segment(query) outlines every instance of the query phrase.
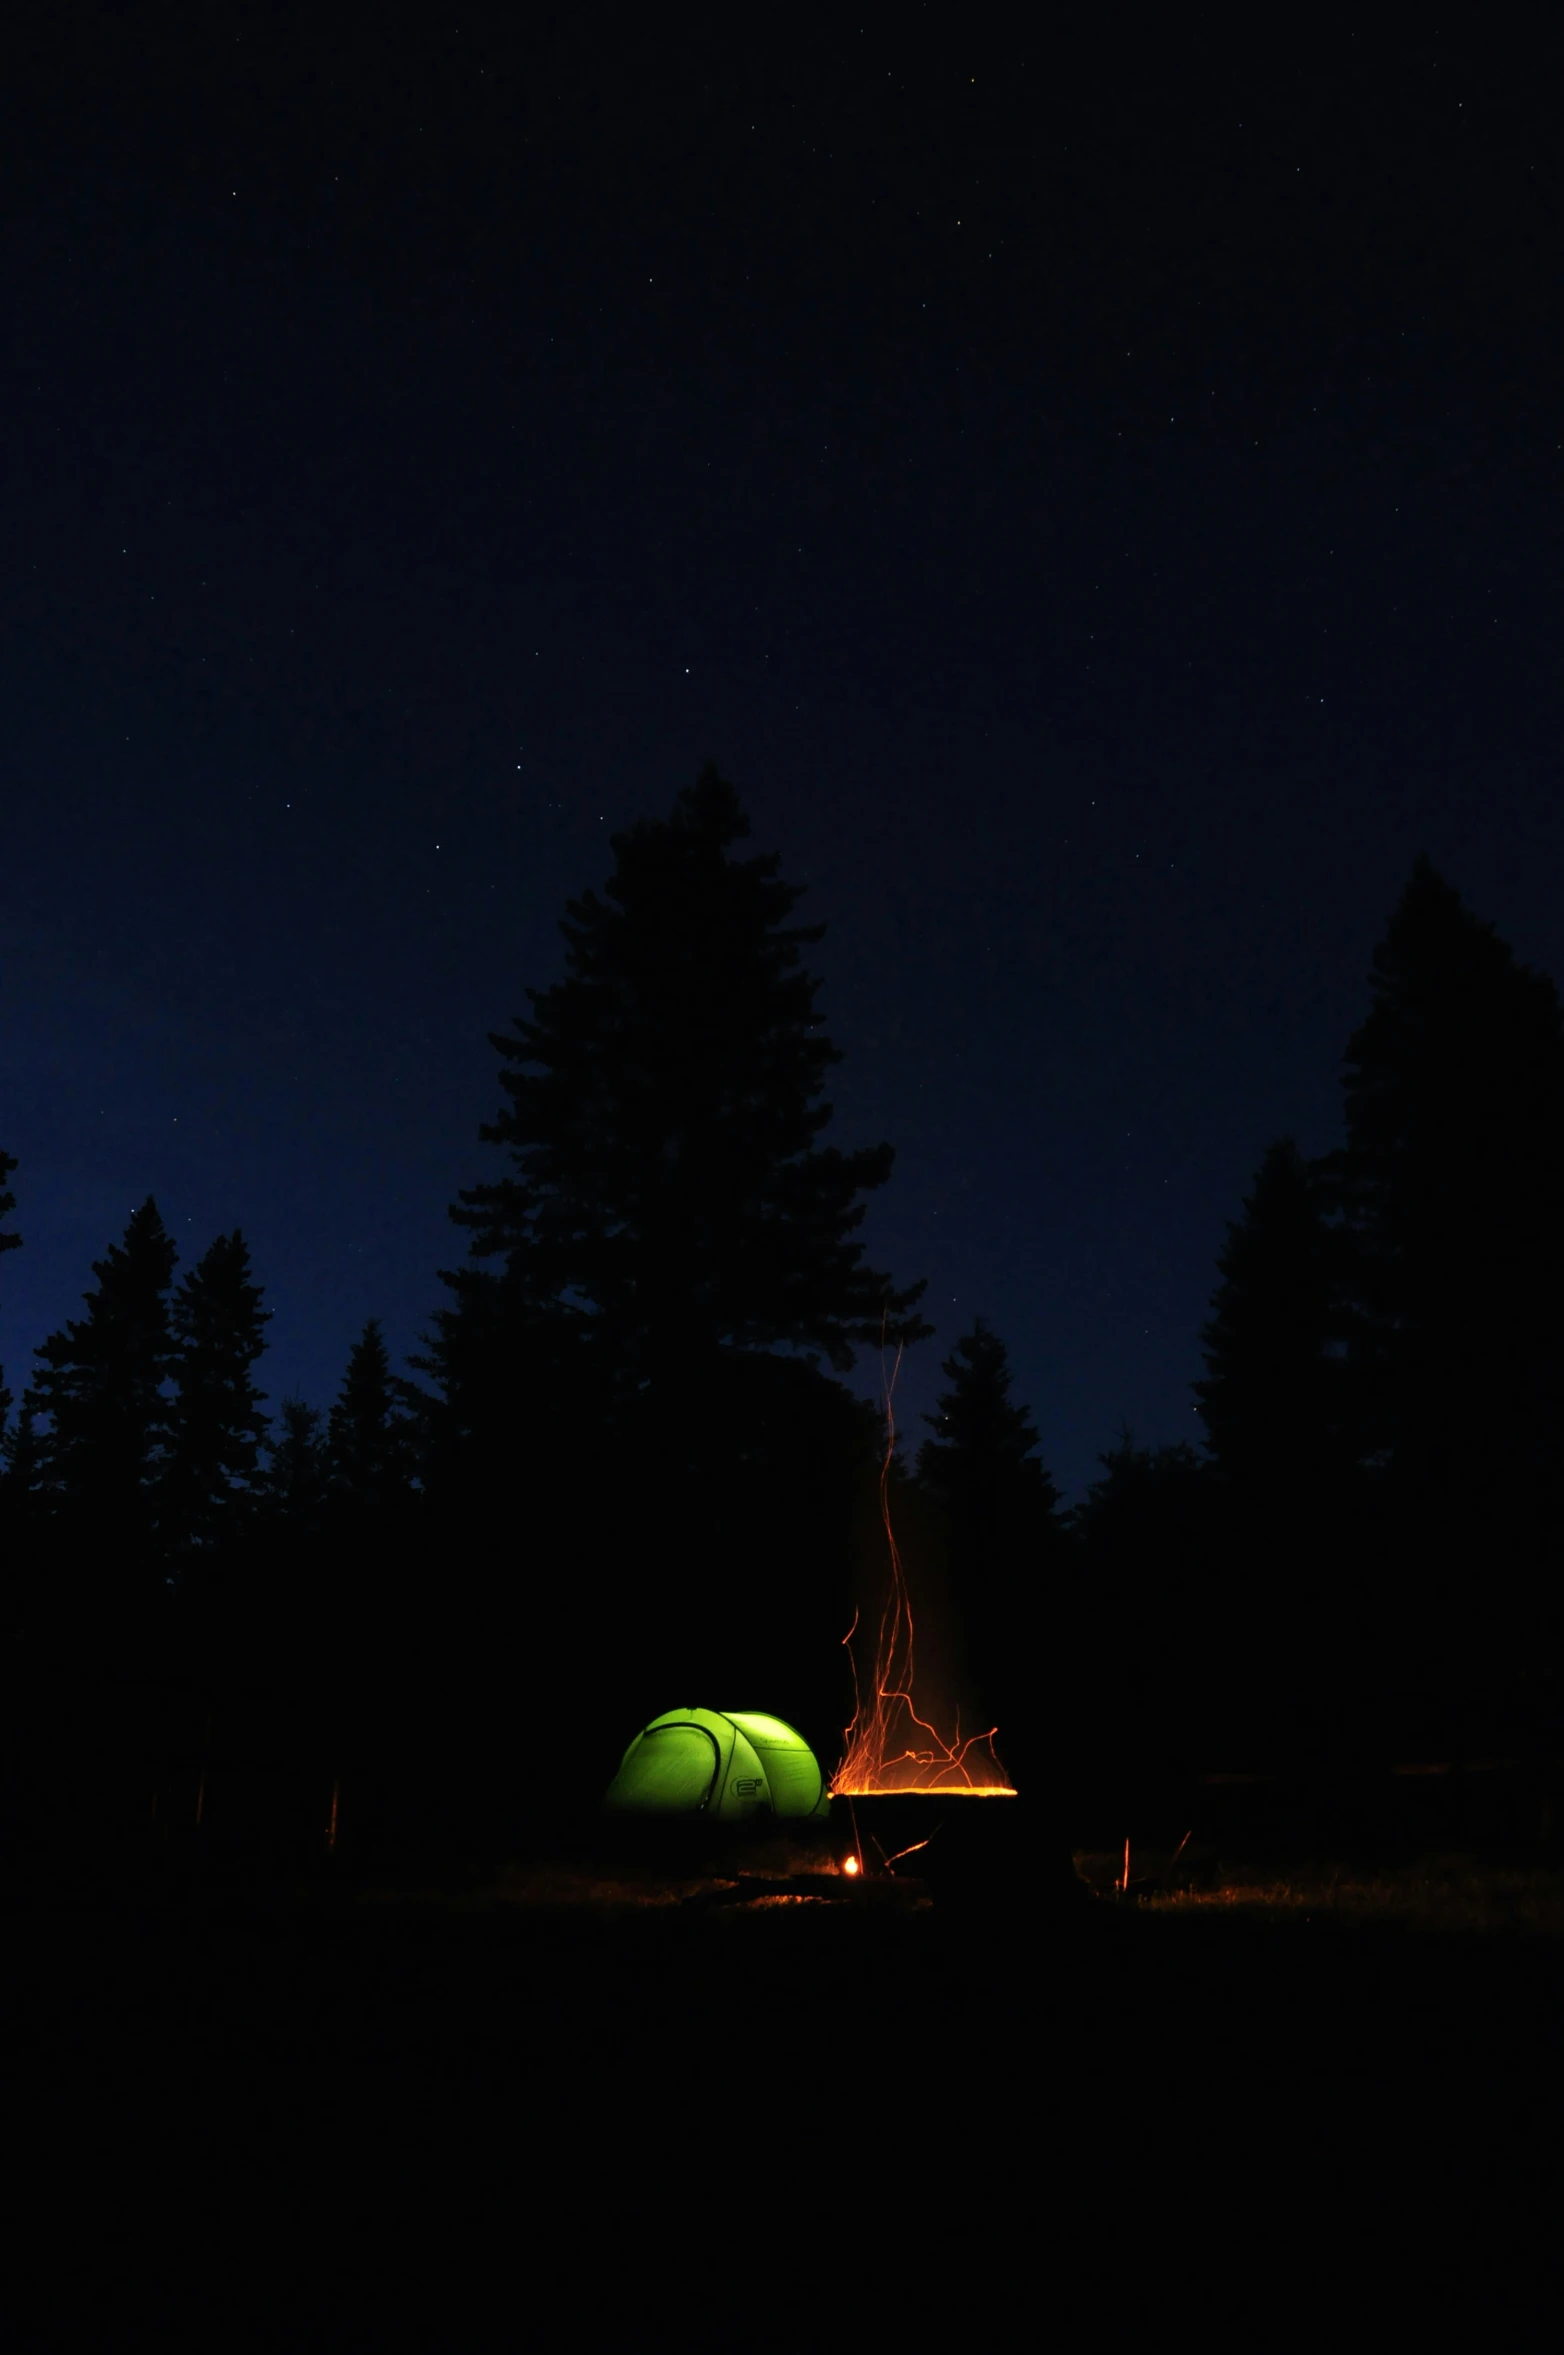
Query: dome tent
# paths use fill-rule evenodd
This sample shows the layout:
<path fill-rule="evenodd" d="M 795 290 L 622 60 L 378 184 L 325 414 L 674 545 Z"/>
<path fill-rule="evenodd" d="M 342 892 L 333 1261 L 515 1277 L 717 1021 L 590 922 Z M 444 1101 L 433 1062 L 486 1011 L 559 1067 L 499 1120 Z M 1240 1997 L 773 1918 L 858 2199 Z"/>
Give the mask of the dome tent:
<path fill-rule="evenodd" d="M 610 1811 L 661 1816 L 705 1816 L 712 1821 L 739 1822 L 768 1810 L 775 1818 L 799 1819 L 828 1814 L 830 1802 L 826 1780 L 813 1753 L 801 1735 L 779 1718 L 758 1712 L 722 1713 L 699 1708 L 668 1711 L 646 1725 L 629 1745 L 604 1800 Z"/>

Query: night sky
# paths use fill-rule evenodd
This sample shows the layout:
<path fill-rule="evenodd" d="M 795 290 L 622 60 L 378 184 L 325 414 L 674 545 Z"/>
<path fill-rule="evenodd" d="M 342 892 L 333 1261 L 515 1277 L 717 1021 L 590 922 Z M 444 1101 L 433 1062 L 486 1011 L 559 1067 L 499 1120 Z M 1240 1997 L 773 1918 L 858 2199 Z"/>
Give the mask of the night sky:
<path fill-rule="evenodd" d="M 148 1191 L 189 1257 L 240 1223 L 273 1314 L 264 1384 L 327 1405 L 366 1317 L 409 1351 L 463 1245 L 445 1209 L 494 1159 L 475 1134 L 500 1101 L 489 1032 L 559 971 L 561 903 L 609 871 L 608 836 L 718 764 L 829 934 L 814 957 L 839 1067 L 833 1142 L 893 1141 L 898 1167 L 870 1214 L 871 1257 L 903 1282 L 925 1274 L 938 1337 L 906 1365 L 903 1412 L 930 1404 L 942 1354 L 979 1312 L 1005 1336 L 1060 1484 L 1076 1494 L 1125 1420 L 1147 1441 L 1200 1436 L 1189 1396 L 1220 1238 L 1271 1138 L 1336 1142 L 1340 1052 L 1366 1006 L 1370 954 L 1421 850 L 1529 962 L 1564 977 L 1560 46 L 1540 25 L 1359 36 L 1316 15 L 1242 44 L 1174 11 L 1149 45 L 1139 12 L 999 37 L 1000 11 L 351 9 L 8 11 L 1 74 L 0 1146 L 15 1154 L 23 1251 L 5 1259 L 0 1352 L 13 1388 Z"/>

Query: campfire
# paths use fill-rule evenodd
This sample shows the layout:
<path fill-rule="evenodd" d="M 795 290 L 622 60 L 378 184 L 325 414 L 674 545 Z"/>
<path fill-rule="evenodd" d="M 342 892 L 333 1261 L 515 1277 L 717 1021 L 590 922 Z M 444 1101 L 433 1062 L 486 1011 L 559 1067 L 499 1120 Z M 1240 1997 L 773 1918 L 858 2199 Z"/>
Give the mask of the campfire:
<path fill-rule="evenodd" d="M 875 1817 L 872 1845 L 884 1867 L 926 1846 L 941 1810 L 904 1802 L 1017 1796 L 994 1746 L 998 1727 L 963 1736 L 958 1712 L 945 1731 L 922 1712 L 915 1697 L 914 1621 L 908 1584 L 891 1512 L 890 1477 L 895 1445 L 894 1368 L 885 1388 L 886 1446 L 879 1477 L 880 1517 L 886 1540 L 887 1586 L 873 1636 L 872 1654 L 861 1669 L 860 1654 L 868 1651 L 861 1614 L 856 1614 L 844 1640 L 852 1669 L 855 1711 L 844 1733 L 844 1754 L 830 1785 L 833 1798 L 846 1802 L 854 1830 L 854 1847 L 843 1868 L 852 1874 L 874 1866 L 863 1852 L 864 1817 Z M 889 1844 L 903 1832 L 915 1835 L 893 1849 Z"/>

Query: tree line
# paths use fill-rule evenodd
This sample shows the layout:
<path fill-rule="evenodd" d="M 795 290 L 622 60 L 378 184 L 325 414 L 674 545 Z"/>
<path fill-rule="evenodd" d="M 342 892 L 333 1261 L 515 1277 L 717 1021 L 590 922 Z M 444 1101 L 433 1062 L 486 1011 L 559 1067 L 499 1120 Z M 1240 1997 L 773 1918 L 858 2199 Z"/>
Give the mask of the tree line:
<path fill-rule="evenodd" d="M 1426 859 L 1419 859 L 1373 958 L 1367 1013 L 1346 1044 L 1342 1070 L 1343 1142 L 1314 1158 L 1285 1136 L 1268 1146 L 1220 1253 L 1196 1393 L 1206 1444 L 1112 1449 L 1076 1521 L 1092 1574 L 1077 1623 L 1118 1699 L 1108 1712 L 1126 1734 L 1186 1752 L 1285 1743 L 1339 1753 L 1394 1741 L 1436 1756 L 1544 1739 L 1558 1712 L 1564 1296 L 1564 1017 L 1553 981 L 1525 967 Z"/>
<path fill-rule="evenodd" d="M 775 856 L 744 853 L 748 824 L 734 791 L 709 767 L 670 814 L 616 836 L 608 882 L 566 905 L 563 974 L 496 1035 L 500 1108 L 479 1134 L 500 1165 L 452 1206 L 466 1244 L 408 1372 L 393 1372 L 377 1322 L 364 1328 L 329 1413 L 261 1391 L 267 1313 L 241 1230 L 219 1236 L 186 1274 L 151 1199 L 97 1264 L 83 1314 L 46 1339 L 18 1399 L 0 1383 L 0 1555 L 14 1680 L 90 1659 L 206 1695 L 264 1687 L 312 1755 L 417 1763 L 418 1780 L 474 1747 L 511 1759 L 588 1713 L 592 1778 L 641 1716 L 681 1699 L 782 1707 L 828 1750 L 841 1723 L 844 1612 L 881 1570 L 873 1501 L 884 1430 L 844 1380 L 859 1352 L 927 1340 L 922 1289 L 868 1266 L 859 1230 L 893 1148 L 829 1144 L 831 1045 L 805 958 L 819 942 Z M 1017 1774 L 1044 1772 L 1060 1749 L 1210 1756 L 1285 1718 L 1365 1728 L 1390 1689 L 1488 1707 L 1545 1685 L 1558 1660 L 1560 1181 L 1564 1176 L 1564 1026 L 1557 996 L 1420 860 L 1374 960 L 1368 1013 L 1345 1051 L 1343 1144 L 1314 1160 L 1285 1138 L 1268 1148 L 1221 1252 L 1197 1391 L 1205 1447 L 1113 1445 L 1081 1505 L 1065 1513 L 998 1333 L 980 1319 L 951 1349 L 928 1437 L 894 1469 L 895 1504 L 960 1684 L 1000 1725 Z M 17 1246 L 14 1157 L 0 1154 L 0 1255 Z"/>

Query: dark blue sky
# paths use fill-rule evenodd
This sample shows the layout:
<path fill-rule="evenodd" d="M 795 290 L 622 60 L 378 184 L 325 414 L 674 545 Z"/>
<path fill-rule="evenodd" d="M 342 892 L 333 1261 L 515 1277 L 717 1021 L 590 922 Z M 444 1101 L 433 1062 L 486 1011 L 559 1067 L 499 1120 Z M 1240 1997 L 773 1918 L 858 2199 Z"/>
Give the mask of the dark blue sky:
<path fill-rule="evenodd" d="M 274 1314 L 267 1386 L 327 1403 L 366 1316 L 409 1349 L 459 1241 L 444 1208 L 485 1167 L 475 1130 L 498 1103 L 488 1032 L 557 971 L 563 897 L 604 877 L 614 827 L 657 812 L 714 757 L 824 922 L 822 1005 L 839 1045 L 837 1141 L 894 1141 L 897 1172 L 870 1215 L 873 1256 L 903 1280 L 926 1273 L 939 1334 L 905 1368 L 905 1411 L 930 1403 L 941 1353 L 977 1312 L 1006 1336 L 1057 1477 L 1076 1492 L 1124 1419 L 1147 1439 L 1198 1435 L 1189 1395 L 1220 1236 L 1272 1136 L 1334 1141 L 1340 1051 L 1364 1008 L 1371 950 L 1421 849 L 1532 963 L 1562 974 L 1559 48 L 1503 52 L 1473 30 L 1374 47 L 1317 23 L 1297 58 L 1177 26 L 1165 54 L 1089 29 L 1010 45 L 933 6 L 845 26 L 834 15 L 579 12 L 540 36 L 493 7 L 433 15 L 216 8 L 146 26 L 85 10 L 6 35 L 0 827 L 0 1144 L 16 1154 L 22 1251 L 5 1259 L 0 1351 L 13 1383 L 149 1190 L 188 1254 L 241 1223 Z"/>

